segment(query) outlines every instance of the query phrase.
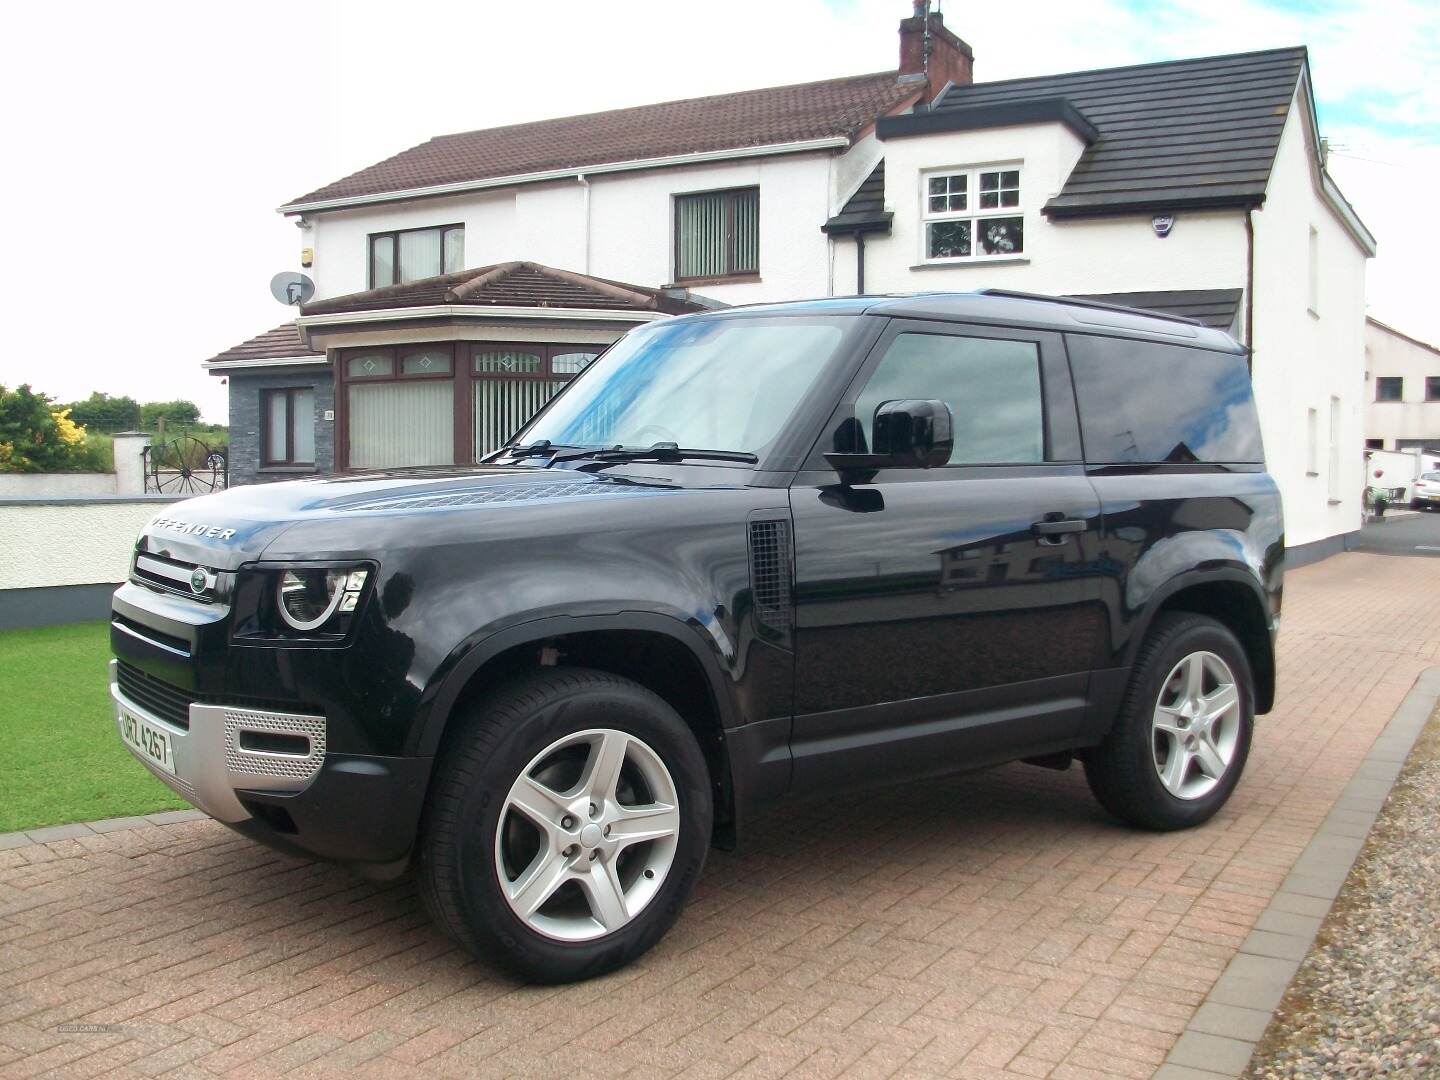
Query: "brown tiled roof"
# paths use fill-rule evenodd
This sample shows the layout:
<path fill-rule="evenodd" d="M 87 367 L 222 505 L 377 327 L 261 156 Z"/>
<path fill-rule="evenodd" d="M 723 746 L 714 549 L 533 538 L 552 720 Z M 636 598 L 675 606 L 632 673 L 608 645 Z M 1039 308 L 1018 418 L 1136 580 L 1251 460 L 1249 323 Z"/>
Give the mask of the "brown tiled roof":
<path fill-rule="evenodd" d="M 533 173 L 834 137 L 853 138 L 876 118 L 917 94 L 922 87 L 914 82 L 901 83 L 894 71 L 677 101 L 440 136 L 295 199 L 286 206 Z"/>
<path fill-rule="evenodd" d="M 210 358 L 206 363 L 250 361 L 313 356 L 317 362 L 324 363 L 326 358 L 324 354 L 316 352 L 301 341 L 299 330 L 294 322 L 289 322 L 249 339 Z"/>
<path fill-rule="evenodd" d="M 512 261 L 311 302 L 301 308 L 304 315 L 331 314 L 449 304 L 648 311 L 679 314 L 709 310 L 714 302 L 652 288 L 590 276 L 528 262 Z"/>

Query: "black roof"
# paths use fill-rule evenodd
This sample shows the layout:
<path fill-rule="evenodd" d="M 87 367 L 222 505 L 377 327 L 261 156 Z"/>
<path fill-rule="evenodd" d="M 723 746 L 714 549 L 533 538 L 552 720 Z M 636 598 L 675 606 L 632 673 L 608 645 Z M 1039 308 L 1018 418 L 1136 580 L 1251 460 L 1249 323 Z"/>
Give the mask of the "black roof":
<path fill-rule="evenodd" d="M 777 316 L 876 315 L 898 318 L 928 319 L 1120 336 L 1240 353 L 1246 351 L 1229 334 L 1184 317 L 1139 310 L 1077 297 L 1057 297 L 1000 290 L 982 290 L 971 292 L 938 292 L 840 297 L 743 306 L 681 318 L 728 318 L 755 315 Z"/>
<path fill-rule="evenodd" d="M 823 232 L 849 234 L 873 231 L 888 231 L 894 214 L 884 210 L 884 163 L 882 159 L 838 213 L 822 226 Z"/>
<path fill-rule="evenodd" d="M 1243 295 L 1242 288 L 1211 290 L 1184 290 L 1095 294 L 1077 294 L 1076 299 L 1086 300 L 1170 314 L 1193 320 L 1211 328 L 1228 332 L 1234 327 Z"/>
<path fill-rule="evenodd" d="M 1050 217 L 1261 204 L 1282 130 L 1307 54 L 1303 46 L 1274 50 L 948 87 L 925 124 L 933 130 L 949 112 L 959 126 L 973 126 L 977 110 L 1013 108 L 1030 101 L 1064 98 L 1097 132 L 1060 191 L 1044 208 Z M 881 136 L 899 137 L 901 129 L 886 135 L 887 125 L 882 121 Z"/>

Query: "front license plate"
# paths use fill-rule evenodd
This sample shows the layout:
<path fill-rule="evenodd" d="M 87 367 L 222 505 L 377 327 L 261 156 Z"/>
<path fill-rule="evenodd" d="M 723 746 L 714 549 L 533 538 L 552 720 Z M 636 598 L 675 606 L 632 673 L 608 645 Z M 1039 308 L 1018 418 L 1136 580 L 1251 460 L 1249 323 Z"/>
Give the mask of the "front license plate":
<path fill-rule="evenodd" d="M 175 774 L 172 743 L 169 734 L 121 706 L 119 719 L 122 738 L 128 745 L 145 759 L 171 775 Z"/>

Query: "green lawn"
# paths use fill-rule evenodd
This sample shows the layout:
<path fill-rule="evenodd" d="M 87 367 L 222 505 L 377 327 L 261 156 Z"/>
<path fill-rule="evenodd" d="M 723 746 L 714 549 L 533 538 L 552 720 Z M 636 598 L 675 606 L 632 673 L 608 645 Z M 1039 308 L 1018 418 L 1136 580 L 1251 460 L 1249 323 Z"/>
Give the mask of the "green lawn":
<path fill-rule="evenodd" d="M 106 667 L 110 654 L 106 621 L 0 633 L 0 833 L 56 824 L 154 812 L 186 805 L 148 772 L 121 744 L 110 706 Z"/>

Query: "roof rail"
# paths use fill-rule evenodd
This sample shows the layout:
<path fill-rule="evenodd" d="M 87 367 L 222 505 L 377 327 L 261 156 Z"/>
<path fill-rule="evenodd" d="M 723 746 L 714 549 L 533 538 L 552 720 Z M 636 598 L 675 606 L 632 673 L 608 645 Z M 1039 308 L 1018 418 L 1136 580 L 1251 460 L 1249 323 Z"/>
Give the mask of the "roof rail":
<path fill-rule="evenodd" d="M 1158 319 L 1196 326 L 1206 326 L 1199 320 L 1154 310 L 1137 308 L 1066 296 L 1057 296 L 1006 289 L 988 287 L 977 290 L 978 294 L 1003 298 L 1038 301 L 1110 311 Z"/>

